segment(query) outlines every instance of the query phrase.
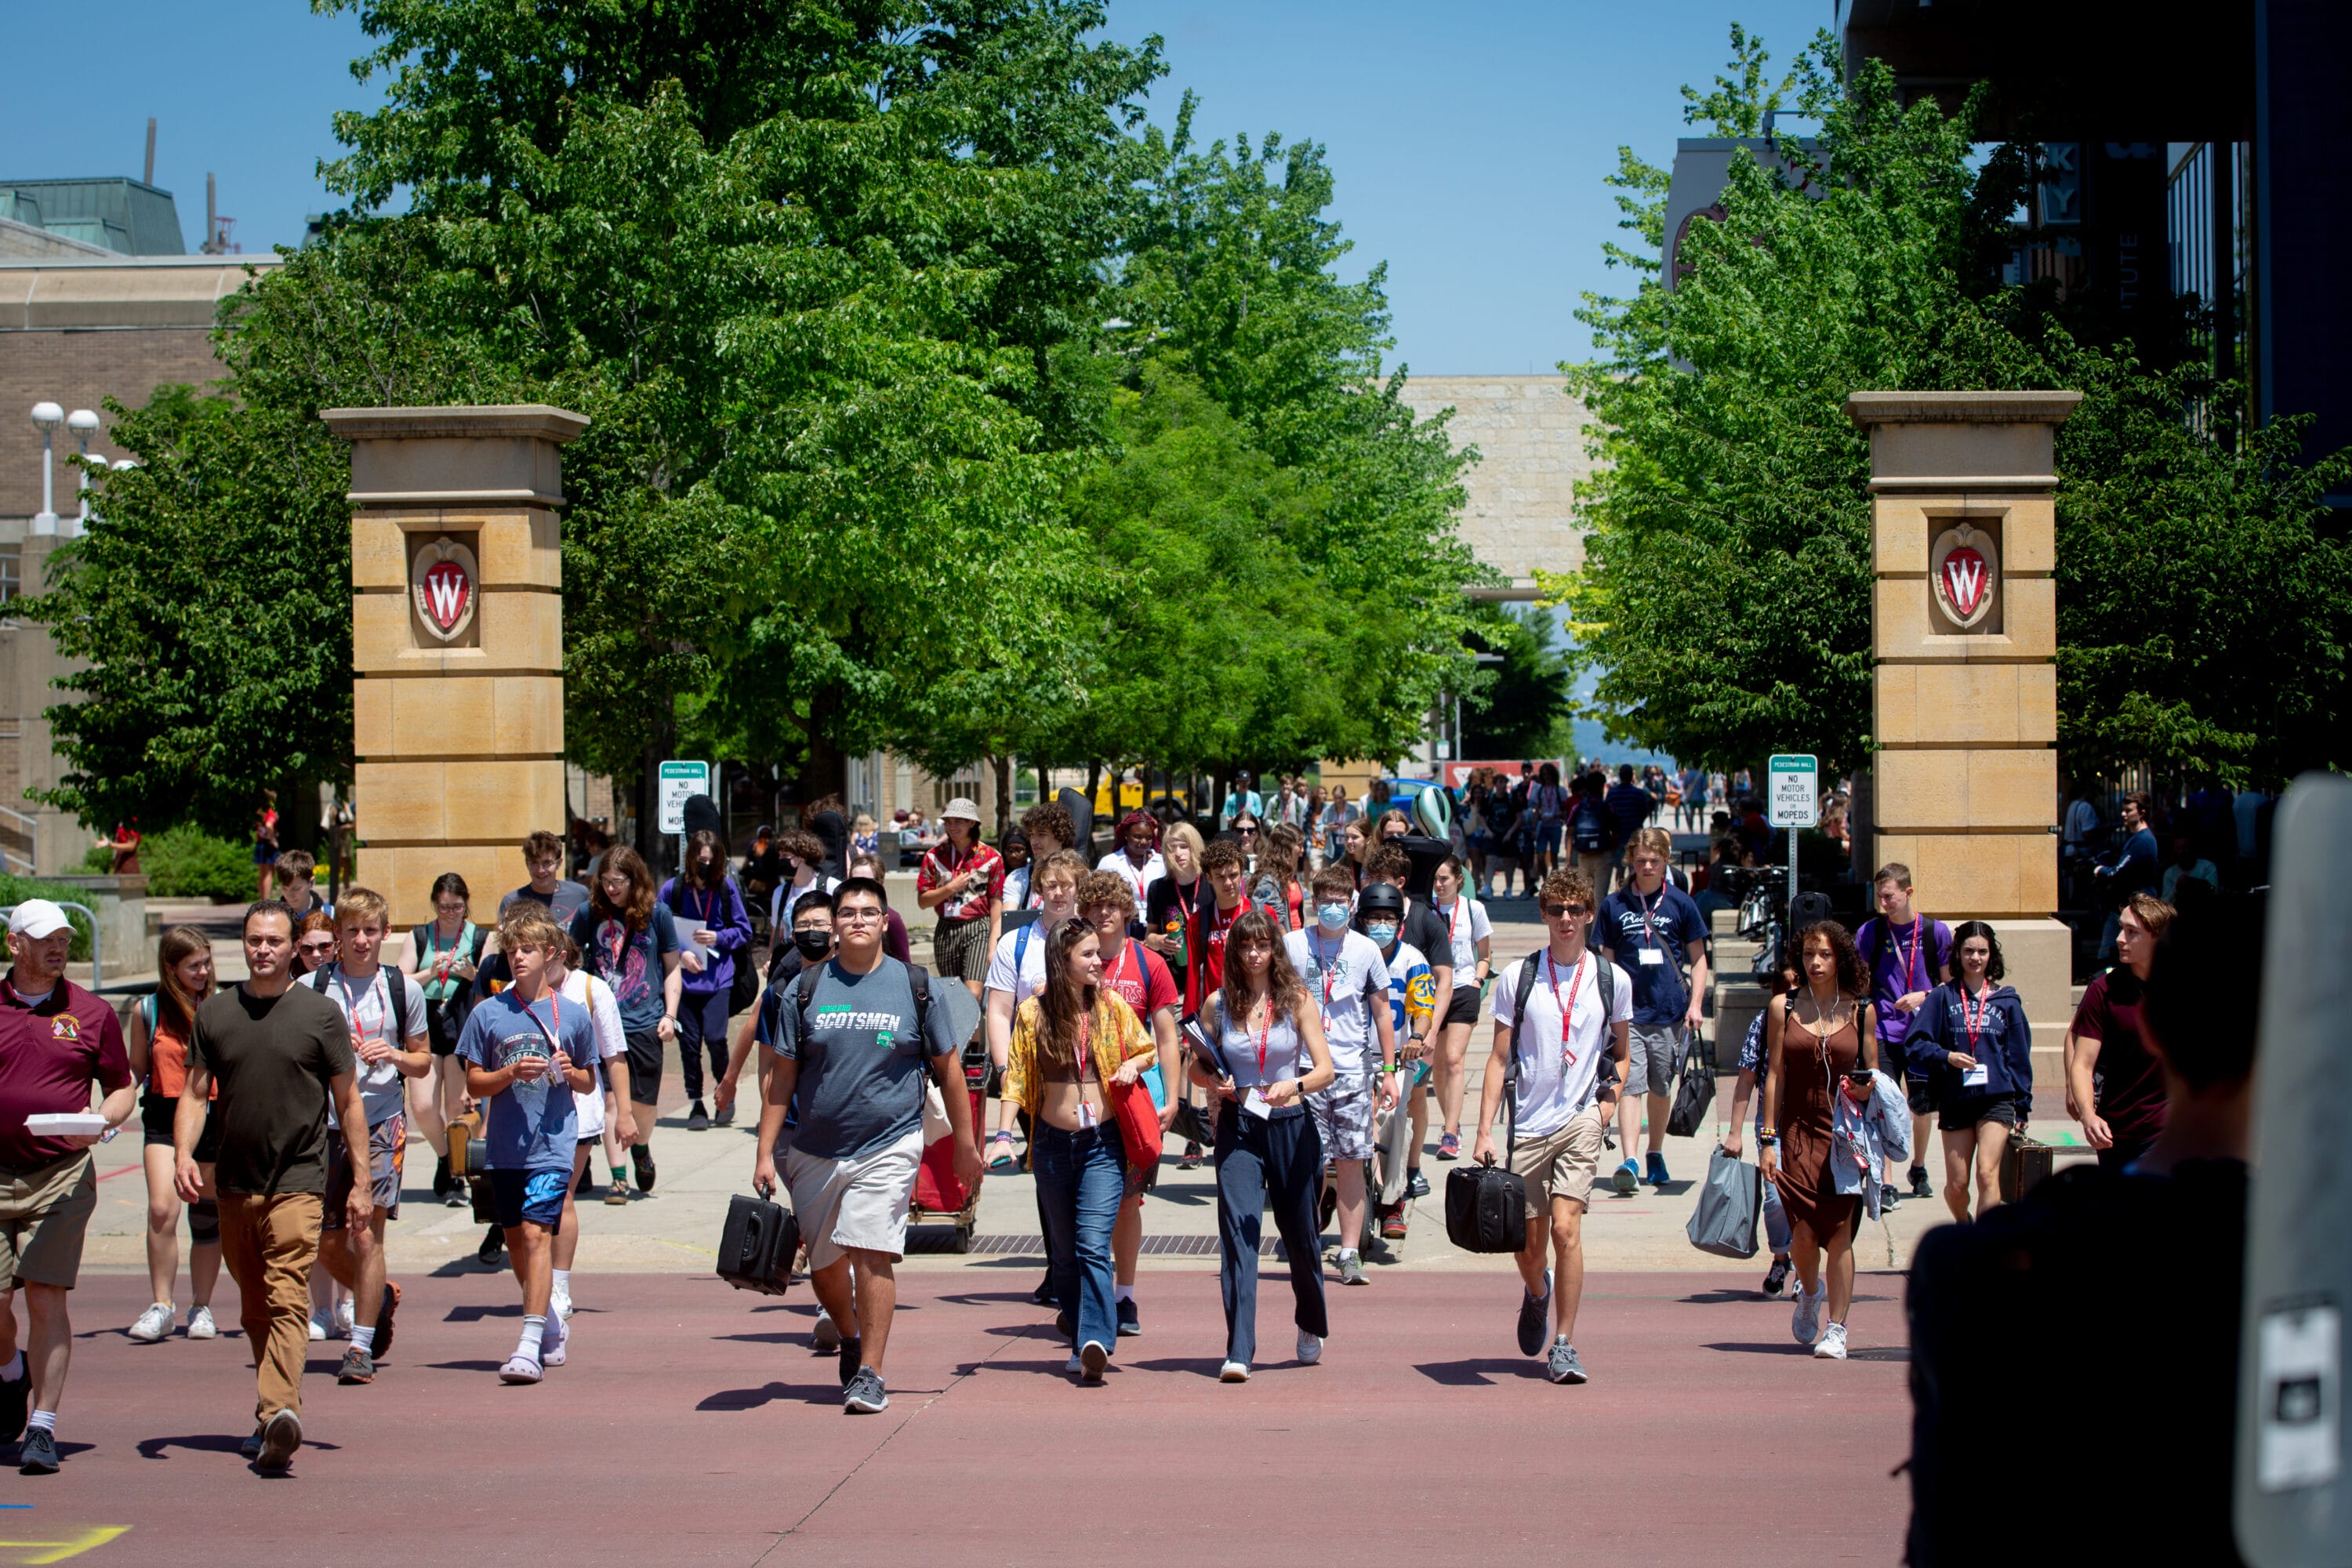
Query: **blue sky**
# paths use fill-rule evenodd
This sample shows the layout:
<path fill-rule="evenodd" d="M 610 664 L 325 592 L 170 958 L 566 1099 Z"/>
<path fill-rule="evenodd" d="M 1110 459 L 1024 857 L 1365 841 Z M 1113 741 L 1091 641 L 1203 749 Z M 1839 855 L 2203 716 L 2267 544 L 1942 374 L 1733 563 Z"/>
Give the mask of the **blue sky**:
<path fill-rule="evenodd" d="M 1780 65 L 1833 14 L 1831 0 L 1557 0 L 1550 5 L 1466 0 L 1439 5 L 1377 0 L 1110 0 L 1110 33 L 1130 41 L 1155 32 L 1165 37 L 1171 74 L 1153 94 L 1154 118 L 1166 123 L 1186 87 L 1203 100 L 1195 127 L 1208 137 L 1275 131 L 1323 142 L 1338 178 L 1336 214 L 1355 243 L 1351 273 L 1385 258 L 1400 358 L 1422 374 L 1538 372 L 1590 352 L 1586 330 L 1572 317 L 1580 291 L 1615 287 L 1599 254 L 1617 218 L 1605 185 L 1621 142 L 1664 164 L 1682 130 L 1678 86 L 1707 81 L 1725 58 L 1730 20 L 1763 35 Z M 237 218 L 234 237 L 250 252 L 299 241 L 305 216 L 329 206 L 315 163 L 334 152 L 329 116 L 374 100 L 347 71 L 363 41 L 353 17 L 317 18 L 303 0 L 117 0 L 79 14 L 102 22 L 76 50 L 61 26 L 36 70 L 19 70 L 0 100 L 0 178 L 139 174 L 147 116 L 160 120 L 156 182 L 174 193 L 190 249 L 201 241 L 205 172 L 218 175 L 220 210 Z"/>

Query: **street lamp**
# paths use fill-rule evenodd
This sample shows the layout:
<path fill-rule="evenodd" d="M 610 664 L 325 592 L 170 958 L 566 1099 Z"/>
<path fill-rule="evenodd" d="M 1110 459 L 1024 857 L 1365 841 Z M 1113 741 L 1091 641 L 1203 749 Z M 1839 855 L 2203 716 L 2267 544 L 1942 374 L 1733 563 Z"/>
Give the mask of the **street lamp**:
<path fill-rule="evenodd" d="M 54 536 L 57 532 L 58 521 L 54 511 L 52 437 L 54 431 L 65 419 L 65 410 L 55 402 L 45 401 L 36 405 L 31 412 L 32 420 L 43 434 L 43 503 L 41 510 L 32 521 L 30 531 L 37 536 Z"/>
<path fill-rule="evenodd" d="M 71 411 L 65 424 L 78 437 L 80 457 L 87 461 L 90 437 L 100 427 L 100 416 L 87 408 Z M 87 493 L 89 484 L 89 469 L 85 466 L 80 472 L 78 489 L 79 503 L 78 518 L 62 524 L 59 531 L 62 537 L 76 537 L 85 532 L 89 518 L 89 505 Z"/>

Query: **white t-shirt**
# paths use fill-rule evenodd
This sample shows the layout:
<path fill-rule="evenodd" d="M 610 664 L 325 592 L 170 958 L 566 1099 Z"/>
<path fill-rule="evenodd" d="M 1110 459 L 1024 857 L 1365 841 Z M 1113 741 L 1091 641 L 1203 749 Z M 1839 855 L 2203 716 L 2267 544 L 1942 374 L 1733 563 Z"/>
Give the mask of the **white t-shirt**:
<path fill-rule="evenodd" d="M 1124 849 L 1116 849 L 1097 862 L 1097 869 L 1118 875 L 1128 884 L 1135 898 L 1139 913 L 1146 907 L 1149 887 L 1166 873 L 1163 858 L 1156 850 L 1140 868 L 1136 867 Z"/>
<path fill-rule="evenodd" d="M 1045 958 L 1051 938 L 1043 917 L 1025 926 L 1003 933 L 993 950 L 984 982 L 984 991 L 1013 993 L 1016 1004 L 1042 992 L 1045 980 Z"/>
<path fill-rule="evenodd" d="M 423 1047 L 413 1044 L 426 1034 L 425 1003 L 421 986 L 410 977 L 382 964 L 365 983 L 344 977 L 339 963 L 331 963 L 297 983 L 311 985 L 335 1003 L 352 1029 L 372 1041 L 386 1041 L 401 1051 Z M 404 1110 L 404 1080 L 396 1063 L 387 1060 L 374 1064 L 356 1062 L 359 1089 L 370 1127 L 377 1126 Z M 393 1026 L 390 984 L 395 982 L 404 986 L 403 1009 L 408 1038 L 398 1041 L 388 1040 Z M 340 1126 L 331 1097 L 328 1126 Z"/>
<path fill-rule="evenodd" d="M 569 971 L 559 992 L 562 1001 L 587 1006 L 597 1047 L 598 1062 L 584 1065 L 593 1068 L 594 1080 L 587 1091 L 573 1091 L 580 1138 L 583 1141 L 601 1137 L 605 1126 L 603 1095 L 610 1086 L 602 1064 L 625 1055 L 625 1040 L 615 996 L 608 983 L 582 970 Z"/>
<path fill-rule="evenodd" d="M 1581 964 L 1554 972 L 1548 953 L 1510 964 L 1498 977 L 1496 993 L 1497 1022 L 1509 1023 L 1522 966 L 1531 961 L 1538 965 L 1537 981 L 1513 1037 L 1518 1069 L 1517 1134 L 1521 1140 L 1548 1136 L 1558 1131 L 1595 1098 L 1599 1065 L 1614 1046 L 1614 1032 L 1603 1031 L 1597 965 L 1610 962 L 1596 950 L 1588 949 Z M 1622 968 L 1613 965 L 1613 1002 L 1608 1023 L 1630 1023 L 1633 1006 L 1633 982 Z M 1568 1004 L 1572 1016 L 1570 1036 L 1563 1049 L 1561 1004 Z"/>
<path fill-rule="evenodd" d="M 1347 930 L 1335 943 L 1317 929 L 1287 932 L 1285 941 L 1287 955 L 1317 1002 L 1335 1071 L 1342 1079 L 1360 1077 L 1366 1069 L 1373 1026 L 1368 1005 L 1387 1005 L 1390 974 L 1378 947 L 1360 932 Z"/>
<path fill-rule="evenodd" d="M 776 888 L 772 894 L 770 927 L 772 931 L 790 932 L 793 908 L 812 891 L 821 889 L 828 894 L 836 891 L 841 883 L 839 879 L 820 875 L 805 888 L 796 887 L 789 881 Z"/>
<path fill-rule="evenodd" d="M 1451 942 L 1452 964 L 1454 989 L 1475 988 L 1476 942 L 1491 938 L 1491 922 L 1481 901 L 1459 895 L 1450 911 L 1432 902 L 1429 907 L 1433 915 L 1447 927 Z"/>
<path fill-rule="evenodd" d="M 1034 863 L 1006 872 L 1003 885 L 1003 906 L 1005 912 L 1014 912 L 1025 908 Z"/>

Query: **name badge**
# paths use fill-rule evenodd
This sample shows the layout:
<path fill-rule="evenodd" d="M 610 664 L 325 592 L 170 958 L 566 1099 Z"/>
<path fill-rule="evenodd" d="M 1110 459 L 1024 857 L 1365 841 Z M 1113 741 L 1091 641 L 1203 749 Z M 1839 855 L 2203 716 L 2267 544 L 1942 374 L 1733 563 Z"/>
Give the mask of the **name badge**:
<path fill-rule="evenodd" d="M 1081 1131 L 1090 1130 L 1097 1126 L 1097 1118 L 1095 1107 L 1082 1099 L 1078 1110 L 1078 1121 Z"/>
<path fill-rule="evenodd" d="M 1980 1063 L 1976 1067 L 1964 1072 L 1963 1080 L 1964 1087 L 1976 1088 L 1989 1087 L 1989 1064 Z"/>
<path fill-rule="evenodd" d="M 1645 966 L 1662 964 L 1665 962 L 1665 953 L 1663 949 L 1655 947 L 1645 947 L 1639 950 L 1639 962 Z"/>
<path fill-rule="evenodd" d="M 1243 1110 L 1262 1120 L 1269 1120 L 1273 1109 L 1258 1088 L 1253 1087 L 1247 1092 L 1242 1106 Z"/>

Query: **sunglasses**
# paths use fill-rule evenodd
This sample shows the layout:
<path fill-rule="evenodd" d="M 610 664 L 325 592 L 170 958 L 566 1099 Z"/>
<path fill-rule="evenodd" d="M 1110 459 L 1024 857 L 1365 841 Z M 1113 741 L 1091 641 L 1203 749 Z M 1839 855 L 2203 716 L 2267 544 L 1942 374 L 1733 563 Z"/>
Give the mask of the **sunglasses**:
<path fill-rule="evenodd" d="M 1566 915 L 1583 915 L 1591 912 L 1591 906 L 1581 903 L 1545 903 L 1540 906 L 1542 914 L 1549 919 L 1557 919 Z"/>
<path fill-rule="evenodd" d="M 1238 835 L 1243 837 L 1251 838 L 1258 836 L 1258 829 L 1251 826 L 1244 826 L 1237 829 Z"/>

